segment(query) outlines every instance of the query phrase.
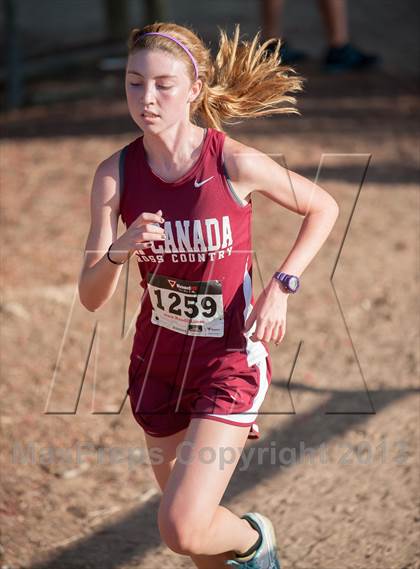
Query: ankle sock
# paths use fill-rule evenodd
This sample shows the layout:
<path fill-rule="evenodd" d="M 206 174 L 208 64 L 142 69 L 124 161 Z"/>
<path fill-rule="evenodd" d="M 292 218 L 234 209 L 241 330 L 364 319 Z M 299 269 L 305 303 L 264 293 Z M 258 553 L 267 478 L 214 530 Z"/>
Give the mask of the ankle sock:
<path fill-rule="evenodd" d="M 258 538 L 254 545 L 250 547 L 247 551 L 241 554 L 236 554 L 236 559 L 240 562 L 245 562 L 251 560 L 255 556 L 258 549 L 261 545 L 262 541 L 262 534 L 259 526 L 247 518 L 243 518 L 250 524 L 253 529 L 257 530 L 259 534 Z"/>

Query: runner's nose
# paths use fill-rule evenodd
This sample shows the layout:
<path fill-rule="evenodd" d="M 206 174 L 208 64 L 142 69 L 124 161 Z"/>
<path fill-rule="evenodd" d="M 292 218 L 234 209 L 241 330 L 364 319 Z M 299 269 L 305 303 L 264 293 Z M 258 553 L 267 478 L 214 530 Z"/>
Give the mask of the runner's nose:
<path fill-rule="evenodd" d="M 145 82 L 143 89 L 143 102 L 144 106 L 148 108 L 150 111 L 154 112 L 153 108 L 149 109 L 149 105 L 153 105 L 155 102 L 155 88 L 151 83 L 147 82 Z"/>

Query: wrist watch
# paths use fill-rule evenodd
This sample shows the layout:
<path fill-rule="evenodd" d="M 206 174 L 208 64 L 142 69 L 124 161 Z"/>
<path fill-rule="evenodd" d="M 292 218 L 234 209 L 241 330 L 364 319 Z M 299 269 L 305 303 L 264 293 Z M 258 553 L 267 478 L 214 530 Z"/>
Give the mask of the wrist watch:
<path fill-rule="evenodd" d="M 288 274 L 284 272 L 278 272 L 278 271 L 274 273 L 273 277 L 281 283 L 286 290 L 288 292 L 293 294 L 296 293 L 300 285 L 300 281 L 297 276 Z"/>

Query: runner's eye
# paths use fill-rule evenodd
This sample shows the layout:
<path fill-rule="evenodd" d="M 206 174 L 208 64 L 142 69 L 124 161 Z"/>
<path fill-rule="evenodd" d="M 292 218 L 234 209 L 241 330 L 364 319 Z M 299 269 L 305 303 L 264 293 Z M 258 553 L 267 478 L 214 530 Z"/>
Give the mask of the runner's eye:
<path fill-rule="evenodd" d="M 172 88 L 172 86 L 158 85 L 159 90 L 160 89 L 167 90 Z M 130 81 L 129 85 L 135 87 L 142 86 L 142 84 L 138 83 L 131 83 Z"/>

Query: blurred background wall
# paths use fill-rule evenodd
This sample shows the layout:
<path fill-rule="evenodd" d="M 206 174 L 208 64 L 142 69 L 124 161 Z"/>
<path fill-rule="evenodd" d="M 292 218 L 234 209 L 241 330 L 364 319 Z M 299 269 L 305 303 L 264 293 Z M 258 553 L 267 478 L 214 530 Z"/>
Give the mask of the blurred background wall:
<path fill-rule="evenodd" d="M 217 40 L 218 26 L 231 30 L 238 21 L 244 35 L 252 36 L 261 26 L 260 5 L 259 0 L 206 0 L 202 2 L 158 0 L 43 0 L 36 2 L 29 0 L 2 0 L 0 14 L 1 38 L 0 81 L 2 89 L 2 107 L 16 107 L 43 101 L 46 97 L 39 96 L 40 89 L 30 89 L 30 83 L 41 78 L 64 76 L 70 73 L 91 74 L 97 72 L 101 76 L 122 63 L 105 61 L 110 57 L 123 57 L 126 52 L 125 42 L 130 28 L 161 19 L 190 24 L 214 50 Z M 348 3 L 348 14 L 351 37 L 361 48 L 373 51 L 382 57 L 382 72 L 396 75 L 415 76 L 420 68 L 419 2 L 415 0 L 354 0 Z M 289 0 L 285 5 L 283 29 L 285 36 L 315 59 L 321 57 L 326 47 L 323 27 L 316 0 Z M 81 95 L 93 89 L 86 87 L 75 91 Z M 108 81 L 106 88 L 112 88 L 112 81 Z"/>

